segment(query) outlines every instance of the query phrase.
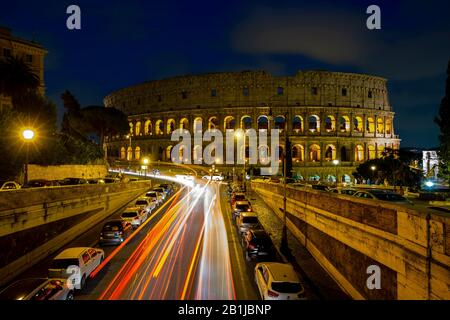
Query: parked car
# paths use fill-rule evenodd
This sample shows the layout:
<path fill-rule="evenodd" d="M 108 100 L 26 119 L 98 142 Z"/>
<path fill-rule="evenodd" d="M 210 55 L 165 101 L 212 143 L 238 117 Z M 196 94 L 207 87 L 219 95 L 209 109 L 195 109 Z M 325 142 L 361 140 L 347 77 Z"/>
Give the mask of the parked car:
<path fill-rule="evenodd" d="M 8 190 L 17 190 L 21 188 L 21 185 L 18 183 L 14 181 L 0 181 L 0 189 L 1 191 Z"/>
<path fill-rule="evenodd" d="M 112 177 L 106 177 L 102 179 L 105 181 L 103 182 L 108 183 L 117 183 L 121 181 L 121 179 L 120 178 Z"/>
<path fill-rule="evenodd" d="M 74 300 L 74 291 L 68 287 L 65 279 L 32 278 L 27 278 L 16 281 L 4 289 L 0 293 L 0 300 Z"/>
<path fill-rule="evenodd" d="M 328 191 L 332 193 L 336 193 L 340 194 L 349 195 L 351 196 L 355 194 L 358 190 L 350 188 L 330 188 Z"/>
<path fill-rule="evenodd" d="M 240 233 L 244 233 L 250 229 L 256 229 L 261 228 L 257 214 L 254 212 L 241 212 L 239 216 L 236 218 L 236 222 L 237 228 Z"/>
<path fill-rule="evenodd" d="M 105 184 L 105 183 L 104 179 L 98 178 L 91 178 L 93 179 L 89 179 L 87 180 L 88 184 Z"/>
<path fill-rule="evenodd" d="M 159 184 L 158 187 L 161 187 L 165 189 L 168 194 L 171 194 L 174 190 L 174 188 L 172 184 L 166 183 L 168 184 Z"/>
<path fill-rule="evenodd" d="M 313 184 L 312 187 L 312 189 L 322 191 L 328 191 L 329 189 L 330 188 L 326 185 L 318 184 Z"/>
<path fill-rule="evenodd" d="M 100 234 L 100 238 L 99 243 L 101 245 L 114 245 L 121 244 L 132 232 L 132 228 L 131 223 L 120 219 L 112 219 L 114 220 L 107 221 L 104 225 Z"/>
<path fill-rule="evenodd" d="M 70 178 L 65 178 L 63 179 L 61 184 L 64 185 L 77 185 L 88 184 L 88 181 L 86 179 L 82 178 L 72 178 L 68 177 Z"/>
<path fill-rule="evenodd" d="M 63 251 L 54 258 L 48 270 L 48 274 L 49 278 L 59 278 L 68 279 L 68 285 L 73 288 L 78 289 L 82 289 L 85 285 L 87 279 L 94 269 L 95 270 L 103 260 L 105 256 L 104 251 L 100 249 L 87 247 L 78 247 L 74 248 L 70 248 Z"/>
<path fill-rule="evenodd" d="M 296 300 L 305 299 L 304 294 L 305 290 L 292 266 L 288 264 L 273 262 L 263 262 L 257 264 L 255 268 L 255 281 L 258 287 L 260 295 L 263 300 Z"/>
<path fill-rule="evenodd" d="M 274 246 L 270 237 L 263 229 L 255 229 L 253 230 L 249 230 L 243 233 L 242 238 L 242 244 L 244 248 L 245 256 L 247 261 L 254 260 L 264 259 L 264 261 L 275 261 L 276 257 L 276 252 Z"/>
<path fill-rule="evenodd" d="M 245 200 L 241 201 L 237 201 L 233 204 L 232 209 L 233 215 L 233 219 L 235 219 L 239 216 L 241 212 L 248 212 L 252 211 L 252 208 L 250 203 L 248 200 Z"/>
<path fill-rule="evenodd" d="M 306 189 L 308 188 L 312 188 L 312 184 L 307 183 L 303 182 L 298 182 L 290 184 L 291 187 L 298 188 Z"/>
<path fill-rule="evenodd" d="M 163 202 L 163 199 L 161 194 L 155 191 L 149 191 L 145 194 L 145 198 L 146 197 L 150 199 L 157 204 L 159 204 Z"/>
<path fill-rule="evenodd" d="M 135 228 L 139 227 L 143 222 L 147 219 L 148 215 L 147 211 L 142 209 L 139 207 L 129 207 L 125 209 L 125 210 L 121 215 L 121 219 L 127 222 L 128 222 Z"/>
<path fill-rule="evenodd" d="M 147 213 L 151 213 L 152 211 L 156 206 L 154 202 L 149 198 L 145 197 L 140 197 L 142 198 L 137 199 L 135 203 L 135 207 L 137 207 L 141 209 L 146 211 Z"/>
<path fill-rule="evenodd" d="M 245 194 L 241 192 L 235 192 L 232 196 L 231 201 L 231 205 L 234 205 L 235 202 L 240 201 L 246 200 Z"/>
<path fill-rule="evenodd" d="M 22 188 L 33 188 L 50 187 L 54 187 L 62 185 L 56 180 L 51 180 L 53 181 L 42 179 L 32 179 L 34 180 L 29 180 L 27 183 L 22 186 Z"/>
<path fill-rule="evenodd" d="M 153 191 L 159 192 L 163 198 L 163 200 L 165 200 L 167 195 L 169 194 L 165 191 L 165 189 L 161 187 L 155 187 L 154 186 Z"/>
<path fill-rule="evenodd" d="M 355 197 L 359 198 L 370 199 L 389 202 L 403 204 L 411 204 L 413 203 L 404 197 L 396 193 L 390 191 L 378 189 L 372 189 L 369 191 L 370 190 L 359 191 L 354 194 Z"/>

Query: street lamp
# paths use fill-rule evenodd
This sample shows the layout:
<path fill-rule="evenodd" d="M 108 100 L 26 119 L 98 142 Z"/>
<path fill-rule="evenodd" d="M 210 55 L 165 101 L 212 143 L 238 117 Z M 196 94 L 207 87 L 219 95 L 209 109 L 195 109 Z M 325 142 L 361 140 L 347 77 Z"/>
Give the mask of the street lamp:
<path fill-rule="evenodd" d="M 22 131 L 22 136 L 24 140 L 26 143 L 26 156 L 24 174 L 24 183 L 25 185 L 28 181 L 28 172 L 29 152 L 29 144 L 35 137 L 35 132 L 31 129 L 26 129 Z"/>
<path fill-rule="evenodd" d="M 142 169 L 144 169 L 144 176 L 147 177 L 147 171 L 148 165 L 150 161 L 147 157 L 144 157 L 142 161 L 143 164 Z"/>
<path fill-rule="evenodd" d="M 374 165 L 373 164 L 370 168 L 372 172 L 372 177 L 374 180 L 375 174 L 376 166 Z"/>
<path fill-rule="evenodd" d="M 332 162 L 335 167 L 335 181 L 337 187 L 338 184 L 338 169 L 339 161 L 338 159 L 334 159 Z"/>

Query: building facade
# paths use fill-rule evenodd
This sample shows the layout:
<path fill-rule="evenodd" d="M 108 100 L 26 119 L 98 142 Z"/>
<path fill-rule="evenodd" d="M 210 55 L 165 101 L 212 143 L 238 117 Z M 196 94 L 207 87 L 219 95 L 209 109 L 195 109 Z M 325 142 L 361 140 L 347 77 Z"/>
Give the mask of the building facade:
<path fill-rule="evenodd" d="M 10 29 L 5 27 L 0 27 L 0 59 L 4 59 L 10 56 L 16 56 L 24 59 L 24 60 L 30 67 L 34 73 L 38 76 L 40 83 L 38 90 L 40 94 L 45 95 L 44 68 L 44 59 L 47 53 L 47 51 L 39 44 L 33 41 L 24 40 L 13 36 Z M 10 97 L 4 96 L 0 94 L 0 110 L 4 108 L 8 108 L 12 106 Z"/>
<path fill-rule="evenodd" d="M 269 130 L 275 128 L 281 129 L 280 144 L 280 157 L 284 151 L 283 133 L 285 129 L 290 140 L 294 174 L 305 179 L 350 181 L 356 166 L 363 161 L 381 156 L 385 148 L 399 148 L 400 140 L 394 131 L 394 113 L 389 103 L 386 79 L 374 76 L 349 73 L 318 71 L 299 71 L 294 76 L 276 77 L 264 71 L 242 71 L 177 77 L 144 83 L 115 91 L 104 98 L 105 107 L 115 107 L 127 114 L 130 126 L 130 134 L 126 136 L 107 137 L 106 144 L 109 159 L 137 164 L 144 155 L 155 161 L 171 161 L 170 150 L 177 143 L 170 140 L 172 131 L 178 128 L 188 129 L 191 133 L 196 131 L 216 128 L 225 133 L 229 129 L 244 129 Z M 192 145 L 192 160 L 200 156 L 202 147 Z M 223 171 L 231 171 L 234 166 L 221 165 Z M 248 165 L 247 168 L 257 167 Z"/>

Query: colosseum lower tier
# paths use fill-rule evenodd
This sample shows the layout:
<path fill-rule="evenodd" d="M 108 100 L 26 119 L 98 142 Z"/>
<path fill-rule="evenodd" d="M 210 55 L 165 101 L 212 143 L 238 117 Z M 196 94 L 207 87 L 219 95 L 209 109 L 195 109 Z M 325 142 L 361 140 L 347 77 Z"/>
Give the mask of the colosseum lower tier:
<path fill-rule="evenodd" d="M 144 156 L 154 161 L 171 161 L 170 150 L 177 142 L 171 141 L 171 133 L 177 128 L 188 129 L 191 133 L 211 129 L 219 129 L 224 133 L 229 129 L 242 129 L 269 130 L 275 128 L 281 129 L 279 156 L 284 154 L 284 129 L 290 141 L 293 164 L 293 174 L 307 180 L 350 181 L 356 166 L 360 163 L 380 156 L 385 148 L 399 148 L 400 140 L 394 132 L 394 113 L 389 103 L 386 84 L 387 80 L 379 77 L 361 74 L 320 71 L 299 71 L 293 76 L 278 77 L 264 71 L 245 71 L 182 76 L 147 82 L 115 91 L 104 98 L 104 106 L 119 108 L 129 117 L 130 135 L 106 137 L 107 158 L 112 162 L 137 166 Z M 201 150 L 208 142 L 201 146 L 195 146 L 192 140 L 192 160 L 201 157 Z M 242 165 L 217 165 L 222 172 L 230 172 L 238 167 L 242 171 Z M 257 172 L 260 165 L 246 165 L 247 173 Z"/>

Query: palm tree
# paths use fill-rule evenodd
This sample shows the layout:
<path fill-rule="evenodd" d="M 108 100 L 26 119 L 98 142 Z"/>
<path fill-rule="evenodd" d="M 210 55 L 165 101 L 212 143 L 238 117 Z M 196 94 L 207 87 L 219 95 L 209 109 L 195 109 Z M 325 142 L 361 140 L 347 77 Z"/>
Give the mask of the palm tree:
<path fill-rule="evenodd" d="M 0 61 L 0 94 L 12 97 L 13 102 L 28 93 L 33 92 L 39 87 L 40 81 L 38 75 L 36 75 L 29 65 L 23 59 L 16 56 L 11 56 Z"/>

